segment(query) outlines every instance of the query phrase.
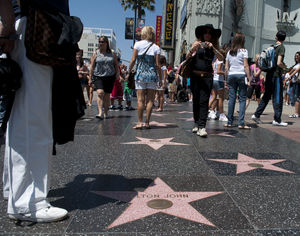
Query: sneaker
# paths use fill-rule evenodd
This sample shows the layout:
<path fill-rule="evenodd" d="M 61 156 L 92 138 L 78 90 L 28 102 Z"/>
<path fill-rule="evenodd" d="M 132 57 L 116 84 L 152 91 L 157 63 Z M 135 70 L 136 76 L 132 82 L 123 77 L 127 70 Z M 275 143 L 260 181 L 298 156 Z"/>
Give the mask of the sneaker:
<path fill-rule="evenodd" d="M 289 118 L 299 118 L 299 114 L 291 114 L 293 115 L 289 115 Z"/>
<path fill-rule="evenodd" d="M 196 126 L 192 129 L 192 133 L 197 133 L 199 129 L 198 126 Z"/>
<path fill-rule="evenodd" d="M 67 217 L 68 213 L 68 211 L 64 209 L 51 206 L 52 205 L 47 206 L 49 207 L 43 208 L 35 212 L 24 214 L 8 214 L 8 217 L 13 220 L 17 220 L 35 222 L 42 222 L 46 223 L 59 221 L 64 219 Z"/>
<path fill-rule="evenodd" d="M 113 111 L 114 110 L 117 108 L 113 105 L 111 105 L 110 107 L 109 105 L 109 110 Z"/>
<path fill-rule="evenodd" d="M 123 106 L 122 105 L 118 105 L 115 110 L 118 111 L 123 110 Z"/>
<path fill-rule="evenodd" d="M 207 135 L 207 132 L 205 128 L 201 128 L 203 129 L 199 129 L 197 133 L 198 136 L 203 137 L 207 137 L 208 133 Z"/>
<path fill-rule="evenodd" d="M 275 126 L 280 126 L 284 127 L 288 126 L 288 123 L 284 122 L 279 122 L 281 123 L 274 121 L 276 120 L 273 120 L 272 125 Z"/>
<path fill-rule="evenodd" d="M 219 121 L 226 122 L 228 122 L 228 119 L 224 113 L 222 113 L 221 115 L 220 113 Z"/>
<path fill-rule="evenodd" d="M 258 118 L 253 114 L 251 117 L 251 119 L 257 123 L 258 124 L 262 124 L 262 120 L 261 122 L 260 118 Z"/>
<path fill-rule="evenodd" d="M 216 112 L 212 110 L 209 112 L 209 118 L 213 120 L 215 120 L 217 117 Z"/>

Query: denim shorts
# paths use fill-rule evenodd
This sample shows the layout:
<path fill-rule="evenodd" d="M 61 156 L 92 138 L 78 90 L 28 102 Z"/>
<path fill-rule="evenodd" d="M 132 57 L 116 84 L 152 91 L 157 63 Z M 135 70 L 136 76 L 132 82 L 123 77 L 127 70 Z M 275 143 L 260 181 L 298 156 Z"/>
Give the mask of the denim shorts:
<path fill-rule="evenodd" d="M 222 81 L 214 80 L 213 83 L 213 89 L 216 90 L 221 90 L 225 88 L 225 84 L 224 81 Z"/>
<path fill-rule="evenodd" d="M 140 81 L 135 81 L 135 89 L 138 90 L 144 90 L 149 89 L 156 90 L 157 88 L 157 83 L 155 82 L 145 82 L 138 80 Z"/>

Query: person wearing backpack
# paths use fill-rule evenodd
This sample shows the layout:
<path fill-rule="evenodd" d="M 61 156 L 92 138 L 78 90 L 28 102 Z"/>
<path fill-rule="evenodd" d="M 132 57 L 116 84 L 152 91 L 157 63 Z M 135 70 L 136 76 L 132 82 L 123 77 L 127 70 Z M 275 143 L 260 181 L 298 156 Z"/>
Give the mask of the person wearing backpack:
<path fill-rule="evenodd" d="M 264 111 L 273 93 L 273 99 L 274 119 L 272 123 L 275 126 L 281 126 L 285 127 L 288 125 L 286 122 L 282 122 L 281 118 L 283 106 L 283 77 L 282 79 L 283 70 L 286 69 L 286 65 L 284 64 L 285 48 L 283 44 L 287 34 L 283 31 L 278 31 L 276 35 L 276 44 L 274 45 L 275 53 L 275 67 L 267 71 L 266 77 L 265 88 L 265 92 L 258 107 L 252 117 L 250 118 L 258 124 L 261 124 L 260 116 Z"/>

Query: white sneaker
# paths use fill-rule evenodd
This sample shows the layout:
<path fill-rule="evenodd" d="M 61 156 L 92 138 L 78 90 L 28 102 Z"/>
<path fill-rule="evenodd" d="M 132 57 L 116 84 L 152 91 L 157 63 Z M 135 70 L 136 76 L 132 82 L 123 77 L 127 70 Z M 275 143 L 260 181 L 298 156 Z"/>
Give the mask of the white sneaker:
<path fill-rule="evenodd" d="M 198 127 L 195 127 L 192 129 L 192 133 L 197 133 L 199 129 Z"/>
<path fill-rule="evenodd" d="M 221 115 L 220 113 L 219 121 L 226 122 L 228 121 L 228 119 L 224 113 L 222 113 Z"/>
<path fill-rule="evenodd" d="M 217 118 L 215 111 L 211 110 L 209 110 L 208 118 L 213 120 Z"/>
<path fill-rule="evenodd" d="M 49 207 L 43 208 L 35 212 L 24 214 L 9 214 L 8 217 L 13 220 L 17 220 L 35 222 L 41 222 L 46 223 L 59 221 L 67 217 L 68 213 L 68 211 L 64 209 L 60 208 L 54 207 L 50 205 Z"/>
<path fill-rule="evenodd" d="M 203 137 L 207 137 L 208 133 L 207 135 L 207 132 L 205 128 L 201 128 L 203 129 L 199 129 L 197 133 L 198 136 Z"/>
<path fill-rule="evenodd" d="M 288 123 L 284 122 L 281 122 L 279 123 L 274 120 L 273 119 L 272 125 L 275 126 L 280 126 L 284 127 L 288 126 Z"/>
<path fill-rule="evenodd" d="M 253 114 L 251 117 L 251 119 L 257 123 L 258 124 L 262 124 L 262 120 L 261 122 L 260 118 L 258 118 Z"/>

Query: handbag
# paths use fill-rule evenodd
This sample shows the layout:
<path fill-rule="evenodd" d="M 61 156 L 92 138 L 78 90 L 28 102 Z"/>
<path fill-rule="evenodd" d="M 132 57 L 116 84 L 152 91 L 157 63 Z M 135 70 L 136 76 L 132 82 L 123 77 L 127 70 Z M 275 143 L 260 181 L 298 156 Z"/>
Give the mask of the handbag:
<path fill-rule="evenodd" d="M 78 18 L 65 15 L 61 13 L 39 7 L 32 3 L 28 3 L 26 7 L 27 24 L 25 34 L 25 38 L 26 56 L 31 60 L 42 65 L 55 66 L 62 66 L 71 65 L 74 61 L 74 55 L 78 48 L 77 44 L 68 41 L 77 40 L 79 41 L 78 36 L 80 33 L 81 22 Z"/>
<path fill-rule="evenodd" d="M 151 43 L 151 44 L 143 54 L 141 57 L 140 62 L 139 60 L 138 66 L 137 64 L 133 70 L 129 72 L 128 83 L 128 88 L 133 89 L 135 89 L 135 78 L 134 80 L 136 73 L 136 69 L 139 65 L 145 56 L 148 51 L 152 46 L 155 43 Z"/>
<path fill-rule="evenodd" d="M 196 54 L 195 52 L 192 56 L 182 62 L 179 66 L 178 70 L 179 75 L 183 77 L 184 78 L 190 78 L 192 74 L 193 70 L 193 63 L 192 63 L 194 58 Z"/>

